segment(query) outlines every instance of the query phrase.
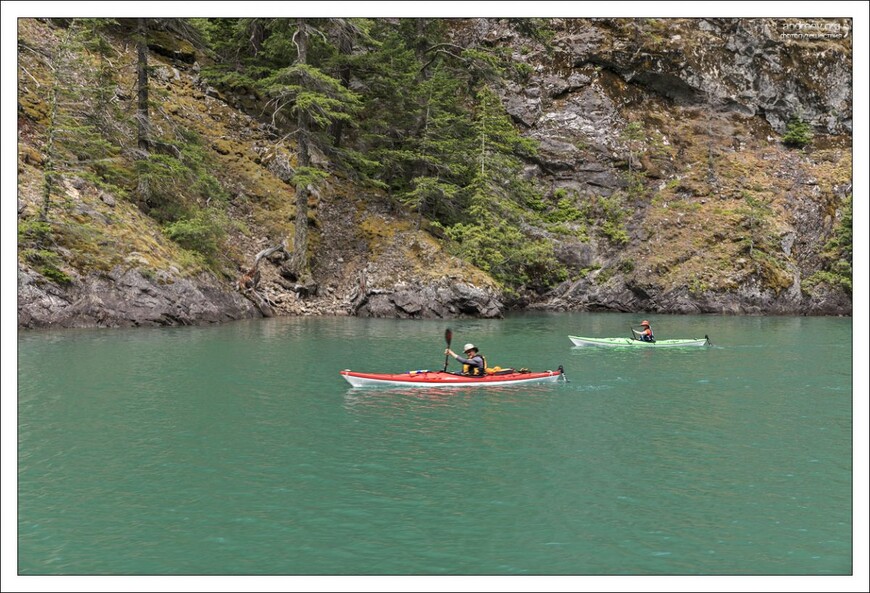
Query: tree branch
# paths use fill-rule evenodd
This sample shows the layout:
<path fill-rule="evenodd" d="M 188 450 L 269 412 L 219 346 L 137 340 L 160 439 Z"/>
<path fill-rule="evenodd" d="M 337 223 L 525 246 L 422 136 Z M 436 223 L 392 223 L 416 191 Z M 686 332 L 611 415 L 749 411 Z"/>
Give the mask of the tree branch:
<path fill-rule="evenodd" d="M 31 78 L 37 86 L 37 88 L 38 88 L 42 86 L 39 82 L 25 67 L 21 66 L 21 70 Z"/>
<path fill-rule="evenodd" d="M 432 58 L 418 70 L 421 72 L 425 70 L 442 54 L 450 56 L 466 64 L 470 62 L 468 59 L 450 52 L 438 49 Z"/>
<path fill-rule="evenodd" d="M 428 53 L 435 50 L 439 50 L 444 47 L 449 47 L 461 51 L 464 49 L 460 46 L 455 44 L 444 42 L 446 43 L 439 43 L 432 46 L 423 51 L 424 53 Z"/>

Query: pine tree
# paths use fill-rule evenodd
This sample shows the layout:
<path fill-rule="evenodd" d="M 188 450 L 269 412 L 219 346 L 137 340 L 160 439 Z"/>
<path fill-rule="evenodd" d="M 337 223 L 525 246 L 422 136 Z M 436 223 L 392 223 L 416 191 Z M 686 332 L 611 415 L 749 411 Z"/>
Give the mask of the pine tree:
<path fill-rule="evenodd" d="M 786 133 L 783 137 L 783 143 L 787 146 L 797 148 L 803 148 L 812 141 L 813 135 L 811 127 L 801 118 L 797 116 L 793 116 L 788 123 L 786 129 Z"/>
<path fill-rule="evenodd" d="M 49 93 L 50 114 L 47 130 L 45 173 L 40 219 L 47 221 L 54 203 L 54 196 L 61 188 L 64 177 L 71 174 L 82 175 L 100 163 L 117 155 L 117 148 L 107 141 L 103 132 L 107 125 L 108 113 L 105 108 L 107 88 L 113 81 L 107 80 L 105 70 L 96 66 L 87 50 L 88 44 L 94 41 L 99 32 L 92 21 L 73 19 L 64 32 L 59 45 L 49 64 L 54 77 Z"/>
<path fill-rule="evenodd" d="M 349 122 L 360 104 L 356 94 L 343 86 L 339 80 L 321 70 L 311 61 L 309 54 L 315 42 L 328 43 L 325 34 L 315 26 L 319 23 L 298 18 L 293 25 L 286 22 L 279 24 L 279 28 L 272 31 L 272 36 L 264 42 L 264 47 L 274 39 L 273 56 L 287 55 L 286 35 L 290 35 L 290 44 L 296 49 L 293 64 L 279 69 L 260 81 L 260 85 L 270 99 L 269 104 L 275 117 L 289 114 L 294 118 L 297 162 L 293 178 L 296 195 L 296 216 L 292 256 L 285 268 L 286 274 L 307 283 L 311 280 L 308 259 L 308 199 L 322 181 L 328 177 L 328 171 L 312 165 L 310 154 L 312 145 L 323 151 L 329 144 L 328 129 L 337 122 Z"/>
<path fill-rule="evenodd" d="M 290 181 L 297 191 L 293 254 L 283 273 L 294 280 L 307 278 L 307 203 L 330 172 L 322 165 L 314 165 L 311 155 L 314 150 L 329 158 L 329 171 L 338 171 L 386 190 L 388 198 L 449 231 L 459 247 L 474 248 L 474 240 L 491 252 L 493 265 L 481 264 L 507 283 L 543 285 L 562 274 L 548 241 L 528 236 L 535 225 L 543 226 L 541 192 L 524 174 L 526 160 L 534 155 L 534 143 L 520 135 L 502 106 L 496 90 L 506 72 L 512 71 L 509 56 L 480 42 L 462 48 L 449 36 L 450 28 L 444 19 L 242 19 L 229 23 L 210 20 L 198 22 L 222 57 L 217 66 L 202 72 L 230 89 L 257 88 L 267 100 L 272 120 L 284 140 L 293 140 L 296 158 Z"/>

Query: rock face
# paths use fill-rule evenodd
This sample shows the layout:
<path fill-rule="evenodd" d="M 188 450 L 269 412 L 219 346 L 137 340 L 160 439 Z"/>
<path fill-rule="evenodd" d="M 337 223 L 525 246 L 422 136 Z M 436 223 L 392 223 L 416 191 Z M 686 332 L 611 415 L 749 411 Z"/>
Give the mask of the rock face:
<path fill-rule="evenodd" d="M 376 290 L 364 293 L 356 302 L 353 311 L 355 315 L 362 317 L 433 318 L 471 317 L 494 318 L 503 317 L 503 305 L 493 290 L 444 279 L 439 282 L 425 285 L 409 286 L 398 286 L 387 292 Z"/>
<path fill-rule="evenodd" d="M 725 293 L 708 291 L 700 294 L 693 293 L 685 287 L 663 292 L 653 285 L 642 286 L 634 284 L 626 284 L 621 278 L 602 285 L 597 285 L 591 280 L 583 280 L 558 286 L 547 299 L 534 304 L 532 309 L 606 311 L 622 312 L 645 311 L 678 314 L 764 314 L 847 315 L 851 310 L 851 299 L 841 291 L 818 287 L 809 295 L 804 294 L 796 283 L 782 295 L 751 282 L 734 291 Z"/>
<path fill-rule="evenodd" d="M 504 98 L 506 110 L 542 144 L 540 168 L 558 179 L 574 179 L 580 188 L 595 192 L 620 186 L 618 153 L 626 149 L 621 138 L 628 106 L 639 101 L 666 102 L 670 110 L 677 113 L 688 107 L 700 106 L 711 112 L 722 111 L 763 118 L 776 133 L 783 134 L 789 119 L 797 114 L 821 131 L 834 135 L 852 134 L 851 33 L 848 19 L 827 19 L 815 26 L 827 35 L 805 43 L 790 38 L 802 23 L 781 19 L 555 19 L 554 58 L 546 57 L 543 47 L 536 53 L 515 53 L 513 58 L 533 65 L 533 73 L 525 84 L 508 85 Z M 477 30 L 479 36 L 518 48 L 525 42 L 501 20 L 485 19 Z"/>
<path fill-rule="evenodd" d="M 852 128 L 851 32 L 849 19 L 822 19 L 812 22 L 790 19 L 577 19 L 563 20 L 556 41 L 561 77 L 543 68 L 539 76 L 543 97 L 536 97 L 532 104 L 546 104 L 548 98 L 566 97 L 583 91 L 594 80 L 581 72 L 589 65 L 612 72 L 651 97 L 664 97 L 679 106 L 699 105 L 736 111 L 745 115 L 762 115 L 776 131 L 782 133 L 790 117 L 799 113 L 807 121 L 830 134 L 850 133 Z M 795 31 L 811 31 L 815 34 L 805 39 L 795 35 Z M 598 117 L 596 128 L 603 130 L 608 122 Z M 620 97 L 610 97 L 618 107 Z M 505 32 L 489 33 L 504 38 Z M 600 108 L 600 102 L 593 99 L 592 104 Z M 496 28 L 497 21 L 486 22 Z"/>
<path fill-rule="evenodd" d="M 580 203 L 616 197 L 629 214 L 625 224 L 629 243 L 619 245 L 599 237 L 581 243 L 562 241 L 556 248 L 557 257 L 571 269 L 584 269 L 583 278 L 560 285 L 531 304 L 532 308 L 629 311 L 824 314 L 851 314 L 851 294 L 835 287 L 808 287 L 804 281 L 825 267 L 821 253 L 851 189 L 851 180 L 834 173 L 826 161 L 849 165 L 852 124 L 851 33 L 849 19 L 552 19 L 554 33 L 550 49 L 524 38 L 506 21 L 487 18 L 459 31 L 458 39 L 514 49 L 513 58 L 530 66 L 527 81 L 504 85 L 502 102 L 519 127 L 541 144 L 533 176 Z M 760 195 L 775 217 L 764 253 L 753 249 L 744 229 L 755 222 L 746 214 L 747 204 Z M 789 151 L 781 141 L 791 117 L 811 124 L 819 150 Z M 710 249 L 743 241 L 717 262 L 705 261 L 703 249 L 683 244 L 732 224 Z M 814 178 L 819 174 L 829 175 L 825 182 Z"/>
<path fill-rule="evenodd" d="M 261 316 L 255 307 L 237 293 L 229 291 L 207 276 L 192 279 L 177 278 L 167 275 L 153 279 L 146 278 L 136 269 L 114 269 L 103 277 L 89 277 L 74 281 L 71 286 L 61 289 L 55 284 L 44 282 L 40 276 L 20 267 L 18 273 L 18 326 L 27 329 L 44 328 L 131 327 L 192 325 L 223 322 Z"/>

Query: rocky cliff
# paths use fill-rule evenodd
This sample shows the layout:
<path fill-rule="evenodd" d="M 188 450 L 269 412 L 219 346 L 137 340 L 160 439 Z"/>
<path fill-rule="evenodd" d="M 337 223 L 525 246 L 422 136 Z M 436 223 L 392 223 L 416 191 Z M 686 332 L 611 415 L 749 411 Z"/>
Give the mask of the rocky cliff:
<path fill-rule="evenodd" d="M 524 40 L 504 22 L 480 19 L 456 34 L 513 48 L 515 59 L 530 65 L 528 81 L 506 87 L 503 101 L 517 123 L 542 144 L 540 159 L 529 173 L 549 182 L 552 190 L 580 203 L 610 200 L 623 213 L 628 236 L 609 241 L 606 233 L 593 234 L 588 240 L 561 245 L 559 254 L 583 276 L 564 283 L 532 304 L 541 308 L 676 312 L 851 314 L 851 291 L 807 281 L 827 265 L 822 254 L 851 196 L 852 136 L 851 33 L 849 20 L 745 19 L 580 19 L 557 21 L 550 49 Z M 810 123 L 816 134 L 811 145 L 799 151 L 782 143 L 789 121 L 797 116 Z"/>
<path fill-rule="evenodd" d="M 227 212 L 235 223 L 218 266 L 205 266 L 167 238 L 154 222 L 123 199 L 79 176 L 64 180 L 64 206 L 57 211 L 51 250 L 32 248 L 44 180 L 49 69 L 41 57 L 55 50 L 59 33 L 54 23 L 24 19 L 19 26 L 19 327 L 167 325 L 205 323 L 265 315 L 351 315 L 405 317 L 501 316 L 511 307 L 620 311 L 851 314 L 851 287 L 830 280 L 831 242 L 843 225 L 851 199 L 851 37 L 847 21 L 829 20 L 817 25 L 825 36 L 793 37 L 805 22 L 789 19 L 552 19 L 549 39 L 526 37 L 511 20 L 461 19 L 451 25 L 455 43 L 508 49 L 527 74 L 524 80 L 500 85 L 503 104 L 523 133 L 539 141 L 541 149 L 526 174 L 544 184 L 549 201 L 565 209 L 567 234 L 554 235 L 544 228 L 527 230 L 550 238 L 572 277 L 555 288 L 508 294 L 482 271 L 446 253 L 439 232 L 349 179 L 333 177 L 311 202 L 313 285 L 309 291 L 280 276 L 281 250 L 262 261 L 259 298 L 238 290 L 237 279 L 258 253 L 281 242 L 288 232 L 293 188 L 285 182 L 289 156 L 277 147 L 275 133 L 251 107 L 253 97 L 222 94 L 201 77 L 196 52 L 180 51 L 170 38 L 151 46 L 152 79 L 159 86 L 161 125 L 183 125 L 201 132 L 220 181 L 230 196 Z M 114 65 L 126 78 L 114 100 L 132 104 L 134 50 L 118 38 Z M 795 117 L 809 123 L 814 137 L 803 149 L 786 146 L 782 137 Z"/>

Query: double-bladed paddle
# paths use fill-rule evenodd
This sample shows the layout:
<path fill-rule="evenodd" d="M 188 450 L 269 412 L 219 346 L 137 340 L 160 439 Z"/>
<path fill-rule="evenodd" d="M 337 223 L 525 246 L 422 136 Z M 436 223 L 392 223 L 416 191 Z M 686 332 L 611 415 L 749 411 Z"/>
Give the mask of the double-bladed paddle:
<path fill-rule="evenodd" d="M 445 338 L 448 350 L 451 344 L 452 338 L 452 332 L 450 328 L 447 328 L 445 332 Z M 449 360 L 449 354 L 445 354 L 445 362 L 443 371 L 446 372 Z"/>

